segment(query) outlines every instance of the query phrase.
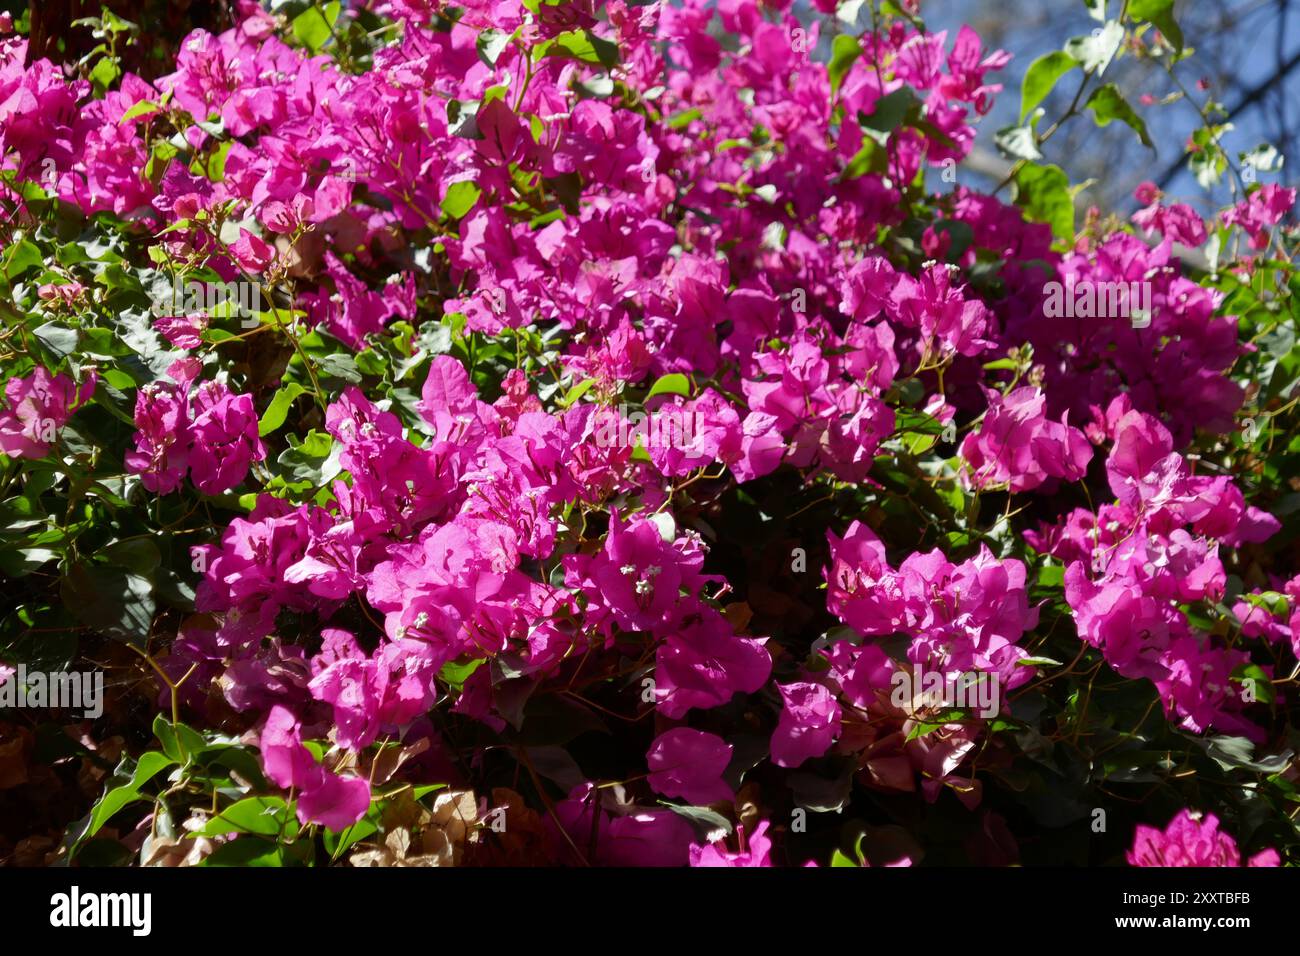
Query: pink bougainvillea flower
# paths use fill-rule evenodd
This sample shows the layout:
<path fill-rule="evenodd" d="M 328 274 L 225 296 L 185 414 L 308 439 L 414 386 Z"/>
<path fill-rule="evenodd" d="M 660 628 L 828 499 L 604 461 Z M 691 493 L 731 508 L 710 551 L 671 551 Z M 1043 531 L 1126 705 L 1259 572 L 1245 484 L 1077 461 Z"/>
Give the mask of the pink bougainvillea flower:
<path fill-rule="evenodd" d="M 870 528 L 856 520 L 848 528 L 841 539 L 832 532 L 827 533 L 832 563 L 826 574 L 828 589 L 827 603 L 829 609 L 847 624 L 864 634 L 886 634 L 897 630 L 903 619 L 904 601 L 900 583 L 887 562 L 884 544 Z"/>
<path fill-rule="evenodd" d="M 96 381 L 95 373 L 91 372 L 79 388 L 69 376 L 61 374 L 53 376 L 43 367 L 38 366 L 29 376 L 10 378 L 5 385 L 5 405 L 0 411 L 0 451 L 11 457 L 42 458 L 46 456 L 57 439 L 58 432 L 67 422 L 75 410 L 85 404 L 94 392 Z"/>
<path fill-rule="evenodd" d="M 262 239 L 242 227 L 239 236 L 230 247 L 230 251 L 237 264 L 245 271 L 252 274 L 262 273 L 275 258 L 275 249 Z"/>
<path fill-rule="evenodd" d="M 303 297 L 314 320 L 320 321 L 329 332 L 355 349 L 363 349 L 367 335 L 381 332 L 390 318 L 397 316 L 408 319 L 413 316 L 415 288 L 409 273 L 402 281 L 387 285 L 382 292 L 372 290 L 350 272 L 333 252 L 328 252 L 325 257 L 328 274 L 336 290 L 332 295 L 324 291 Z"/>
<path fill-rule="evenodd" d="M 1200 815 L 1184 809 L 1173 818 L 1163 831 L 1146 825 L 1137 825 L 1132 848 L 1125 855 L 1131 866 L 1152 867 L 1240 867 L 1242 863 L 1237 843 L 1230 835 L 1219 831 L 1219 819 L 1213 814 Z M 1274 849 L 1266 849 L 1249 858 L 1245 865 L 1251 867 L 1280 867 L 1280 857 Z"/>
<path fill-rule="evenodd" d="M 555 804 L 553 818 L 550 814 L 543 820 L 561 859 L 571 854 L 573 846 L 579 847 L 587 863 L 605 866 L 646 866 L 661 867 L 686 865 L 693 836 L 692 826 L 682 815 L 665 807 L 649 807 L 620 802 L 609 808 L 599 797 L 601 792 L 589 781 L 572 788 L 568 798 Z"/>
<path fill-rule="evenodd" d="M 692 708 L 708 709 L 727 703 L 737 693 L 754 693 L 766 683 L 771 670 L 771 659 L 762 640 L 735 635 L 729 623 L 719 614 L 703 609 L 698 618 L 671 631 L 657 650 L 654 689 L 659 711 L 669 718 L 679 719 Z"/>
<path fill-rule="evenodd" d="M 691 867 L 769 867 L 773 866 L 770 855 L 772 842 L 766 835 L 770 823 L 764 819 L 755 828 L 753 834 L 746 839 L 744 826 L 736 826 L 736 839 L 740 849 L 733 851 L 727 847 L 725 839 L 702 846 L 693 842 L 689 849 Z"/>
<path fill-rule="evenodd" d="M 250 395 L 235 395 L 221 382 L 209 381 L 190 389 L 201 368 L 194 359 L 181 359 L 171 365 L 168 380 L 160 380 L 143 387 L 137 395 L 135 413 L 136 447 L 124 457 L 129 470 L 141 475 L 146 488 L 164 494 L 178 489 L 188 470 L 196 487 L 205 494 L 218 495 L 235 487 L 245 478 L 252 463 L 265 459 L 266 450 L 259 434 L 259 420 Z"/>
<path fill-rule="evenodd" d="M 1208 231 L 1204 220 L 1190 206 L 1180 203 L 1165 206 L 1153 198 L 1150 204 L 1132 215 L 1132 221 L 1147 233 L 1159 232 L 1170 240 L 1193 248 L 1201 246 L 1208 239 Z"/>
<path fill-rule="evenodd" d="M 84 295 L 85 289 L 81 283 L 73 281 L 58 284 L 50 283 L 39 286 L 37 290 L 38 297 L 46 302 L 67 306 L 71 306 Z"/>
<path fill-rule="evenodd" d="M 1157 201 L 1162 194 L 1158 186 L 1153 182 L 1149 180 L 1143 180 L 1135 189 L 1133 195 L 1136 200 L 1145 207 Z"/>
<path fill-rule="evenodd" d="M 205 494 L 214 495 L 229 490 L 242 481 L 252 462 L 262 460 L 267 453 L 258 433 L 258 418 L 250 395 L 234 395 L 218 383 L 210 382 L 199 388 L 194 400 L 190 428 L 194 441 L 189 458 L 191 475 L 196 487 Z"/>
<path fill-rule="evenodd" d="M 1265 249 L 1268 244 L 1268 227 L 1275 225 L 1295 209 L 1297 190 L 1271 183 L 1261 187 L 1250 194 L 1248 198 L 1222 214 L 1224 224 L 1240 226 L 1250 238 L 1252 249 Z"/>
<path fill-rule="evenodd" d="M 1050 478 L 1076 481 L 1083 477 L 1092 454 L 1092 448 L 1083 432 L 1065 423 L 1065 414 L 1059 422 L 1045 418 L 1046 397 L 1040 389 L 1025 385 L 1003 396 L 988 392 L 989 408 L 978 430 L 966 436 L 959 450 L 972 470 L 972 482 L 978 487 L 1007 484 L 1012 492 L 1031 490 Z"/>
<path fill-rule="evenodd" d="M 944 264 L 932 263 L 915 279 L 905 274 L 899 276 L 888 303 L 889 315 L 902 325 L 917 330 L 919 334 L 918 350 L 944 354 L 977 355 L 990 344 L 984 337 L 988 329 L 989 317 L 987 307 L 978 299 L 968 298 L 954 282 L 953 270 Z"/>
<path fill-rule="evenodd" d="M 293 789 L 297 794 L 297 815 L 302 823 L 317 823 L 335 831 L 340 831 L 357 822 L 368 811 L 371 795 L 369 783 L 364 778 L 334 774 L 315 762 L 307 748 L 302 744 L 300 723 L 287 708 L 277 705 L 271 709 L 261 733 L 260 744 L 264 769 L 268 779 L 285 789 Z"/>
<path fill-rule="evenodd" d="M 823 755 L 839 735 L 841 710 L 831 691 L 823 685 L 805 682 L 778 685 L 784 705 L 776 730 L 771 739 L 772 762 L 783 767 L 797 767 L 809 759 Z"/>
<path fill-rule="evenodd" d="M 210 318 L 204 311 L 181 315 L 156 317 L 153 326 L 177 349 L 189 350 L 197 348 L 202 342 L 202 334 L 209 326 Z"/>
<path fill-rule="evenodd" d="M 311 681 L 310 687 L 313 697 L 333 705 L 338 744 L 352 749 L 359 749 L 373 743 L 383 726 L 402 727 L 429 708 L 437 697 L 433 679 L 442 663 L 433 648 L 421 641 L 402 640 L 384 644 L 370 659 L 358 653 L 335 660 L 324 667 Z"/>
<path fill-rule="evenodd" d="M 188 469 L 192 437 L 190 430 L 188 402 L 188 381 L 177 384 L 160 381 L 143 386 L 137 394 L 135 412 L 136 433 L 134 450 L 127 452 L 125 462 L 129 471 L 140 475 L 144 488 L 163 495 L 177 489 L 184 479 Z"/>
<path fill-rule="evenodd" d="M 646 756 L 650 770 L 648 781 L 651 787 L 665 796 L 684 799 L 693 804 L 705 805 L 731 799 L 733 791 L 721 778 L 731 758 L 733 747 L 715 735 L 680 726 L 657 736 Z"/>
<path fill-rule="evenodd" d="M 653 630 L 673 614 L 683 579 L 681 557 L 663 536 L 659 524 L 645 519 L 634 519 L 625 525 L 617 521 L 612 525 L 601 558 L 592 564 L 589 573 L 602 599 L 620 626 L 634 630 Z"/>

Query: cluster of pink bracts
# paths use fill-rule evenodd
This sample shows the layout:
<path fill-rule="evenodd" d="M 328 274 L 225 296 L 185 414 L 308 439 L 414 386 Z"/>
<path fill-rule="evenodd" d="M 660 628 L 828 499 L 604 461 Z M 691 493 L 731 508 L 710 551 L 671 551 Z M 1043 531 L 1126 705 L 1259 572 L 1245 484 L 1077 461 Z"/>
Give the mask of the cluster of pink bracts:
<path fill-rule="evenodd" d="M 440 4 L 398 0 L 371 6 L 407 24 L 360 75 L 283 42 L 275 19 L 247 2 L 237 29 L 186 38 L 174 72 L 151 84 L 131 75 L 100 100 L 44 60 L 25 68 L 22 41 L 0 46 L 0 123 L 8 163 L 32 181 L 54 159 L 53 193 L 89 214 L 105 209 L 156 230 L 236 205 L 247 225 L 227 247 L 183 224 L 157 240 L 176 255 L 207 249 L 219 274 L 260 277 L 279 269 L 277 238 L 309 227 L 325 241 L 325 269 L 300 299 L 311 325 L 356 349 L 417 312 L 417 273 L 379 254 L 440 217 L 454 188 L 470 183 L 479 198 L 439 242 L 462 295 L 436 304 L 474 333 L 506 337 L 528 325 L 561 330 L 559 366 L 572 381 L 596 380 L 582 402 L 548 408 L 522 373 L 510 373 L 496 402 L 483 402 L 460 361 L 436 355 L 421 388 L 418 431 L 358 386 L 331 397 L 325 421 L 341 469 L 328 504 L 293 504 L 265 493 L 201 552 L 205 572 L 195 605 L 213 625 L 183 628 L 166 663 L 197 714 L 214 680 L 237 710 L 266 714 L 259 738 L 268 779 L 296 793 L 299 818 L 340 830 L 369 809 L 368 781 L 322 768 L 301 742 L 316 735 L 357 751 L 402 726 L 435 735 L 425 715 L 438 704 L 500 730 L 509 719 L 484 666 L 449 692 L 439 675 L 453 661 L 508 657 L 517 674 L 543 680 L 576 656 L 646 650 L 653 708 L 669 724 L 644 755 L 650 791 L 700 806 L 735 797 L 724 777 L 734 746 L 691 721 L 739 696 L 773 692 L 781 704 L 767 757 L 788 769 L 830 752 L 874 751 L 880 785 L 979 802 L 979 783 L 962 770 L 982 734 L 977 721 L 908 739 L 911 715 L 888 700 L 894 674 L 905 666 L 993 675 L 1009 691 L 1036 676 L 1020 643 L 1037 622 L 1021 560 L 980 553 L 956 564 L 938 550 L 889 562 L 884 543 L 862 522 L 831 533 L 826 606 L 865 641 L 833 643 L 780 683 L 764 638 L 741 632 L 717 605 L 727 583 L 704 571 L 707 543 L 673 521 L 671 485 L 703 469 L 751 483 L 784 466 L 839 482 L 863 482 L 897 425 L 890 389 L 917 370 L 947 369 L 920 405 L 936 422 L 977 421 L 958 445 L 964 487 L 1038 494 L 1081 479 L 1100 457 L 1115 500 L 1064 514 L 1024 534 L 1029 545 L 1065 565 L 1064 591 L 1080 634 L 1121 675 L 1154 683 L 1170 720 L 1191 731 L 1260 736 L 1228 676 L 1248 655 L 1196 629 L 1176 605 L 1225 593 L 1220 549 L 1265 539 L 1278 527 L 1226 477 L 1202 477 L 1181 453 L 1195 428 L 1229 430 L 1244 395 L 1226 373 L 1242 348 L 1215 295 L 1182 275 L 1170 242 L 1204 243 L 1205 222 L 1150 190 L 1137 226 L 1163 235 L 1153 246 L 1126 232 L 1053 253 L 1047 227 L 1024 222 L 1017 209 L 963 187 L 933 201 L 945 219 L 969 229 L 973 242 L 954 262 L 900 272 L 873 245 L 906 217 L 898 184 L 967 153 L 1007 55 L 982 52 L 975 33 L 920 35 L 896 21 L 832 88 L 825 64 L 810 58 L 819 27 L 801 27 L 782 3 L 630 3 L 543 5 L 462 0 L 463 18 L 448 31 L 427 28 Z M 156 326 L 183 355 L 135 400 L 135 442 L 124 462 L 150 492 L 220 494 L 241 487 L 266 455 L 253 399 L 217 369 L 194 329 L 171 318 Z M 591 780 L 575 788 L 546 823 L 597 837 L 597 862 L 770 866 L 769 822 L 728 844 L 698 845 L 683 817 L 656 805 L 601 808 Z M 6 384 L 0 451 L 29 459 L 56 453 L 57 435 L 96 384 L 40 369 Z M 1150 327 L 1085 320 L 1042 321 L 1042 276 L 1025 262 L 1045 261 L 1059 279 L 1152 283 Z M 616 410 L 607 398 L 678 372 L 712 382 L 689 397 L 662 393 L 646 402 L 648 417 L 688 411 L 699 424 L 685 444 L 635 449 L 599 439 Z M 217 118 L 230 144 L 219 182 L 172 163 L 157 183 L 145 177 L 146 125 L 163 95 L 195 119 L 184 139 L 202 150 Z M 1135 865 L 1239 865 L 1240 853 L 1214 820 L 1182 815 L 1163 832 L 1141 827 L 1128 860 Z M 890 136 L 890 174 L 842 175 L 865 141 L 855 117 L 904 87 L 914 90 L 929 133 L 909 125 Z M 623 98 L 576 97 L 574 83 L 599 68 L 561 56 L 531 60 L 527 48 L 579 28 L 617 43 Z M 578 211 L 539 225 L 509 215 L 506 203 L 532 180 L 580 182 Z M 563 555 L 557 575 L 541 576 L 573 507 L 609 511 L 602 548 Z M 1294 192 L 1268 186 L 1222 217 L 1258 243 L 1294 202 Z M 1027 342 L 1041 368 L 1034 383 L 1003 392 L 980 366 Z M 1300 621 L 1241 602 L 1250 638 L 1300 647 Z M 382 616 L 383 636 L 371 651 L 329 617 L 354 597 Z M 324 644 L 314 656 L 274 635 L 282 610 L 317 616 Z M 981 298 L 965 277 L 979 247 L 1004 259 L 1002 297 Z M 453 127 L 447 102 L 476 104 L 477 139 Z M 475 47 L 487 29 L 517 36 L 489 61 Z M 908 634 L 907 661 L 892 660 L 871 637 Z M 716 16 L 739 43 L 733 53 L 706 30 Z M 925 251 L 942 260 L 950 234 L 926 231 Z M 1270 850 L 1249 865 L 1277 865 Z"/>

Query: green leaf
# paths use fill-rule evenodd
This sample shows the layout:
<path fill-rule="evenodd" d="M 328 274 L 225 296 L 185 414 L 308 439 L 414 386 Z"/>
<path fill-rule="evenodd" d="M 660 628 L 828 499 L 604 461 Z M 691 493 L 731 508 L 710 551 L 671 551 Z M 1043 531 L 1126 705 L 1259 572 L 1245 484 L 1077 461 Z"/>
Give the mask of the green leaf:
<path fill-rule="evenodd" d="M 461 101 L 452 99 L 448 101 L 446 106 L 448 125 L 448 133 L 454 136 L 471 139 L 482 139 L 483 135 L 478 129 L 477 123 L 478 101 Z"/>
<path fill-rule="evenodd" d="M 836 848 L 833 852 L 830 865 L 833 868 L 858 868 L 858 864 L 840 850 Z"/>
<path fill-rule="evenodd" d="M 460 219 L 476 204 L 481 194 L 481 189 L 474 181 L 463 180 L 449 184 L 441 205 L 442 212 L 452 219 Z"/>
<path fill-rule="evenodd" d="M 165 755 L 175 763 L 185 765 L 196 755 L 207 749 L 207 742 L 199 732 L 183 723 L 172 724 L 161 713 L 155 717 L 151 730 L 159 742 Z"/>
<path fill-rule="evenodd" d="M 681 129 L 687 126 L 692 122 L 702 118 L 702 112 L 697 108 L 690 108 L 678 112 L 669 117 L 666 121 L 666 125 L 671 129 Z"/>
<path fill-rule="evenodd" d="M 459 690 L 467 679 L 485 663 L 486 658 L 478 658 L 465 663 L 449 662 L 443 666 L 438 675 L 439 679 L 454 689 Z"/>
<path fill-rule="evenodd" d="M 844 78 L 852 66 L 862 54 L 861 44 L 857 38 L 848 34 L 839 34 L 833 41 L 831 58 L 828 68 L 832 96 L 837 92 Z"/>
<path fill-rule="evenodd" d="M 156 751 L 146 751 L 139 758 L 132 776 L 131 786 L 138 790 L 164 769 L 175 763 L 163 754 Z"/>
<path fill-rule="evenodd" d="M 676 394 L 684 396 L 690 396 L 690 384 L 688 378 L 683 373 L 669 373 L 658 379 L 644 398 L 648 400 L 660 394 Z"/>
<path fill-rule="evenodd" d="M 390 367 L 388 360 L 380 352 L 373 348 L 361 350 L 355 357 L 358 370 L 365 375 L 382 378 Z"/>
<path fill-rule="evenodd" d="M 263 437 L 274 432 L 284 423 L 293 400 L 307 391 L 304 387 L 296 383 L 291 382 L 278 389 L 259 422 L 258 434 Z"/>
<path fill-rule="evenodd" d="M 566 393 L 559 403 L 560 407 L 565 408 L 570 407 L 595 385 L 596 379 L 584 379 L 571 387 Z"/>
<path fill-rule="evenodd" d="M 233 145 L 232 141 L 227 140 L 218 144 L 201 162 L 199 168 L 192 170 L 197 174 L 202 175 L 210 181 L 216 183 L 223 182 L 228 155 Z"/>
<path fill-rule="evenodd" d="M 273 837 L 278 837 L 294 818 L 288 815 L 286 801 L 280 796 L 254 796 L 240 800 L 223 810 L 207 822 L 201 830 L 195 831 L 194 836 L 221 836 L 233 833 L 245 833 Z M 296 836 L 296 820 L 293 828 Z"/>
<path fill-rule="evenodd" d="M 1191 737 L 1196 743 L 1204 748 L 1207 755 L 1226 770 L 1241 768 L 1267 773 L 1277 773 L 1286 768 L 1294 756 L 1293 752 L 1289 749 L 1278 754 L 1269 755 L 1254 759 L 1254 745 L 1248 738 L 1232 736 L 1221 735 L 1207 738 Z"/>
<path fill-rule="evenodd" d="M 12 578 L 21 578 L 30 574 L 50 561 L 60 556 L 60 552 L 45 548 L 0 548 L 0 572 Z"/>
<path fill-rule="evenodd" d="M 296 39 L 314 53 L 320 50 L 329 39 L 340 12 L 340 4 L 336 0 L 325 5 L 323 11 L 320 6 L 313 5 L 294 18 L 292 22 L 292 31 Z"/>
<path fill-rule="evenodd" d="M 1094 72 L 1099 76 L 1104 72 L 1120 48 L 1125 35 L 1123 25 L 1112 19 L 1094 33 L 1073 38 L 1066 43 L 1065 52 L 1081 63 L 1085 70 Z"/>
<path fill-rule="evenodd" d="M 114 788 L 106 792 L 93 809 L 89 826 L 86 832 L 87 837 L 92 836 L 99 831 L 108 820 L 125 807 L 143 798 L 135 787 L 127 785 Z"/>
<path fill-rule="evenodd" d="M 1015 179 L 1015 201 L 1024 211 L 1029 219 L 1051 225 L 1054 236 L 1067 241 L 1072 240 L 1074 235 L 1074 203 L 1070 193 L 1068 176 L 1057 165 L 1026 163 L 1017 173 Z"/>
<path fill-rule="evenodd" d="M 238 340 L 239 337 L 233 333 L 221 328 L 211 327 L 202 332 L 200 337 L 205 342 L 213 344 L 219 344 L 223 342 Z"/>
<path fill-rule="evenodd" d="M 487 66 L 494 67 L 501 55 L 513 39 L 515 34 L 493 29 L 486 29 L 480 33 L 476 41 L 476 50 L 481 61 Z"/>
<path fill-rule="evenodd" d="M 330 855 L 332 859 L 336 859 L 351 846 L 377 832 L 378 828 L 377 824 L 368 818 L 363 818 L 339 834 L 327 829 L 323 831 L 322 836 L 325 849 Z M 420 799 L 417 793 L 416 800 Z"/>
<path fill-rule="evenodd" d="M 1210 130 L 1202 127 L 1192 133 L 1192 138 L 1199 149 L 1189 154 L 1188 166 L 1201 187 L 1208 190 L 1214 187 L 1223 176 L 1228 167 L 1226 155 L 1218 141 L 1224 130 L 1223 126 L 1217 126 Z"/>
<path fill-rule="evenodd" d="M 1020 122 L 1023 124 L 1028 114 L 1049 95 L 1060 77 L 1079 66 L 1079 62 L 1072 56 L 1062 51 L 1055 51 L 1039 57 L 1030 64 L 1022 81 Z"/>
<path fill-rule="evenodd" d="M 974 229 L 967 223 L 960 220 L 949 220 L 945 219 L 937 222 L 934 228 L 937 233 L 947 233 L 950 237 L 949 247 L 946 256 L 947 261 L 954 262 L 960 259 L 971 246 L 974 241 Z"/>
<path fill-rule="evenodd" d="M 1087 101 L 1086 106 L 1093 110 L 1097 126 L 1104 127 L 1114 120 L 1121 120 L 1136 131 L 1143 145 L 1154 149 L 1145 122 L 1125 99 L 1113 83 L 1108 83 L 1095 90 Z"/>
<path fill-rule="evenodd" d="M 143 644 L 151 629 L 155 608 L 152 584 L 148 578 L 118 568 L 96 565 L 83 560 L 73 563 L 60 583 L 60 594 L 65 605 L 80 622 L 113 638 L 136 644 Z"/>
<path fill-rule="evenodd" d="M 139 791 L 147 783 L 160 772 L 176 762 L 157 751 L 146 751 L 137 761 L 129 782 L 107 790 L 94 807 L 86 830 L 78 839 L 84 839 L 94 836 L 115 814 L 128 805 L 143 798 Z"/>
<path fill-rule="evenodd" d="M 1019 362 L 1010 358 L 1003 358 L 984 363 L 982 367 L 987 370 L 1014 370 L 1019 367 Z"/>
<path fill-rule="evenodd" d="M 90 72 L 90 78 L 99 90 L 107 90 L 120 77 L 122 72 L 120 67 L 114 59 L 106 56 L 101 58 Z"/>
<path fill-rule="evenodd" d="M 50 322 L 34 330 L 33 334 L 58 358 L 62 358 L 72 354 L 76 350 L 78 341 L 78 333 L 74 330 L 56 323 Z"/>
<path fill-rule="evenodd" d="M 1063 666 L 1063 662 L 1047 657 L 1033 656 L 1022 658 L 1016 661 L 1017 666 L 1030 666 L 1034 667 L 1055 666 Z"/>
<path fill-rule="evenodd" d="M 926 736 L 940 730 L 949 725 L 962 722 L 967 716 L 966 712 L 957 708 L 950 708 L 923 720 L 917 720 L 907 737 L 908 741 Z"/>
<path fill-rule="evenodd" d="M 1173 17 L 1174 0 L 1130 0 L 1128 10 L 1130 15 L 1136 19 L 1148 21 L 1155 25 L 1177 50 L 1181 52 L 1184 46 L 1184 38 L 1180 28 Z"/>
<path fill-rule="evenodd" d="M 880 135 L 878 141 L 882 142 L 887 135 L 902 125 L 907 116 L 917 104 L 916 96 L 908 86 L 899 89 L 876 100 L 871 114 L 859 111 L 858 120 L 865 131 L 870 130 Z"/>
<path fill-rule="evenodd" d="M 40 248 L 34 243 L 24 238 L 10 245 L 5 251 L 3 269 L 4 276 L 11 281 L 15 279 L 31 268 L 41 266 L 44 262 L 44 257 Z"/>
<path fill-rule="evenodd" d="M 994 717 L 987 725 L 990 733 L 996 733 L 1006 731 L 1020 732 L 1026 729 L 1026 725 L 1022 722 L 1009 717 Z"/>
<path fill-rule="evenodd" d="M 1002 152 L 1011 157 L 1020 160 L 1032 161 L 1043 158 L 1038 148 L 1036 135 L 1033 129 L 1027 125 L 1005 127 L 995 134 L 995 143 Z"/>
<path fill-rule="evenodd" d="M 316 487 L 321 487 L 338 475 L 342 469 L 338 459 L 342 450 L 335 447 L 329 434 L 312 429 L 300 443 L 291 434 L 288 438 L 290 445 L 278 458 L 277 463 L 283 468 L 287 478 L 294 481 L 305 481 Z"/>
<path fill-rule="evenodd" d="M 1272 704 L 1277 696 L 1272 682 L 1267 673 L 1257 664 L 1253 663 L 1241 664 L 1234 670 L 1231 677 L 1234 682 L 1250 687 L 1254 700 L 1266 704 Z"/>
<path fill-rule="evenodd" d="M 148 576 L 161 562 L 160 550 L 151 536 L 138 536 L 117 541 L 104 549 L 102 555 L 110 564 L 128 569 L 142 576 Z"/>
<path fill-rule="evenodd" d="M 544 57 L 572 58 L 586 63 L 598 64 L 611 69 L 619 64 L 619 50 L 616 43 L 597 36 L 589 30 L 572 30 L 560 34 L 544 45 Z"/>
<path fill-rule="evenodd" d="M 1059 587 L 1063 586 L 1064 580 L 1064 567 L 1061 565 L 1046 565 L 1040 568 L 1037 581 L 1038 585 L 1044 587 Z"/>
<path fill-rule="evenodd" d="M 355 359 L 350 355 L 339 352 L 334 352 L 322 355 L 317 360 L 318 370 L 329 376 L 334 376 L 350 383 L 357 384 L 361 382 L 363 378 L 356 365 Z"/>
<path fill-rule="evenodd" d="M 198 865 L 206 867 L 283 867 L 283 856 L 278 844 L 256 836 L 246 836 L 220 846 Z"/>
<path fill-rule="evenodd" d="M 131 354 L 131 350 L 119 341 L 112 331 L 103 328 L 91 327 L 81 329 L 80 351 L 87 354 L 91 354 L 103 357 L 124 357 Z M 110 370 L 105 370 L 104 375 Z M 128 376 L 127 381 L 131 381 Z"/>
<path fill-rule="evenodd" d="M 849 180 L 862 176 L 869 172 L 884 175 L 888 172 L 888 155 L 884 148 L 871 136 L 864 136 L 861 148 L 847 164 L 841 176 L 842 180 Z"/>
<path fill-rule="evenodd" d="M 726 818 L 707 807 L 680 805 L 660 800 L 661 804 L 691 822 L 702 842 L 711 843 L 731 834 L 732 826 Z"/>
<path fill-rule="evenodd" d="M 119 125 L 123 125 L 138 117 L 153 113 L 159 112 L 160 108 L 158 104 L 152 101 L 144 100 L 135 104 L 127 110 L 119 121 Z"/>
<path fill-rule="evenodd" d="M 145 177 L 156 184 L 165 171 L 169 162 L 180 153 L 180 149 L 169 141 L 160 139 L 155 141 L 150 152 L 150 157 L 145 166 Z"/>

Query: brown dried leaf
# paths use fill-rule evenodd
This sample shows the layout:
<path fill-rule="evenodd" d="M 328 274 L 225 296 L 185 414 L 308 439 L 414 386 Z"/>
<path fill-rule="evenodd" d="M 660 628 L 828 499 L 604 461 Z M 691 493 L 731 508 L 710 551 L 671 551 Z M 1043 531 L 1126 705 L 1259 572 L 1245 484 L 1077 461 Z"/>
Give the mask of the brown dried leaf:
<path fill-rule="evenodd" d="M 412 788 L 408 787 L 393 795 L 386 803 L 381 820 L 382 829 L 387 832 L 403 828 L 414 831 L 426 826 L 430 818 L 429 811 L 414 799 Z"/>
<path fill-rule="evenodd" d="M 385 746 L 374 758 L 371 769 L 362 764 L 359 774 L 370 779 L 373 785 L 381 785 L 390 781 L 403 764 L 427 751 L 430 745 L 429 738 L 425 737 L 407 746 Z"/>
<path fill-rule="evenodd" d="M 738 602 L 727 605 L 722 612 L 737 634 L 744 634 L 753 616 L 753 610 L 747 602 Z"/>
<path fill-rule="evenodd" d="M 463 844 L 470 830 L 478 821 L 477 801 L 473 792 L 469 790 L 459 791 L 440 791 L 435 798 L 432 811 L 432 824 L 442 828 L 447 834 L 452 843 L 459 846 Z"/>

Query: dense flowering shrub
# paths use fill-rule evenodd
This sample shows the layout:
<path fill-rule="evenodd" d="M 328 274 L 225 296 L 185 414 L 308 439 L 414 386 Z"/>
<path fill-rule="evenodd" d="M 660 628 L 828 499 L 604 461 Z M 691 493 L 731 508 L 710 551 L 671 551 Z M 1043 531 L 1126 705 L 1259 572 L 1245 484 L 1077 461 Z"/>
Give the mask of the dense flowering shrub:
<path fill-rule="evenodd" d="M 1037 157 L 1037 118 L 1011 134 L 1013 202 L 968 187 L 962 167 L 1009 58 L 973 33 L 927 33 L 914 4 L 819 4 L 811 23 L 780 2 L 558 3 L 547 0 L 282 4 L 274 14 L 243 0 L 237 28 L 184 37 L 171 72 L 149 81 L 110 66 L 75 75 L 44 59 L 28 64 L 21 35 L 0 42 L 3 347 L 0 678 L 97 665 L 112 676 L 101 715 L 0 713 L 4 746 L 83 787 L 52 839 L 3 833 L 33 860 L 159 864 L 909 865 L 929 862 L 1280 865 L 1298 854 L 1295 684 L 1300 667 L 1299 461 L 1293 191 L 1250 175 L 1215 219 L 1144 185 L 1131 223 L 1094 212 L 1076 229 L 1069 179 Z M 1106 93 L 1089 101 L 1097 121 L 1146 126 L 1101 74 L 1110 58 L 1084 48 L 1065 65 Z M 1117 14 L 1125 54 L 1181 60 L 1165 3 L 1154 22 Z"/>

